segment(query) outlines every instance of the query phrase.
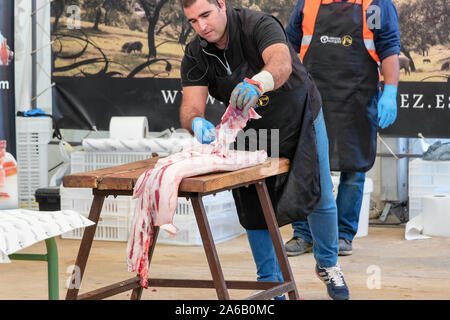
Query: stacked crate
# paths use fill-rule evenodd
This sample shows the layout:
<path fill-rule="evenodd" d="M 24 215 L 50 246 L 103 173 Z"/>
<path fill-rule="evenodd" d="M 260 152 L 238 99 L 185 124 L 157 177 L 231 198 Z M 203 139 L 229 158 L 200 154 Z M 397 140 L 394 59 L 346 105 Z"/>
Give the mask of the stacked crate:
<path fill-rule="evenodd" d="M 409 162 L 409 184 L 408 188 L 409 200 L 409 218 L 410 220 L 422 212 L 422 197 L 427 195 L 450 194 L 450 161 L 430 161 L 417 159 Z"/>

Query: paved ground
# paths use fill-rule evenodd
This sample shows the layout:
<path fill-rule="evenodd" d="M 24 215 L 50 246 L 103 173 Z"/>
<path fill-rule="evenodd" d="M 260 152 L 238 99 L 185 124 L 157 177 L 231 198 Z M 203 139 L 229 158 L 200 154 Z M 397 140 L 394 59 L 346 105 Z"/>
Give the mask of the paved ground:
<path fill-rule="evenodd" d="M 368 236 L 355 239 L 353 256 L 339 258 L 349 287 L 352 299 L 450 299 L 450 238 L 435 238 L 423 240 L 405 241 L 403 228 L 371 227 Z M 10 264 L 0 264 L 0 299 L 47 299 L 47 283 L 46 266 L 45 262 L 14 261 Z M 126 243 L 95 241 L 91 252 L 82 286 L 81 293 L 133 277 L 126 269 L 125 256 Z M 156 248 L 150 276 L 161 277 L 211 279 L 202 247 L 191 247 L 159 245 Z M 216 246 L 220 257 L 226 280 L 253 280 L 255 276 L 255 269 L 246 237 L 241 236 Z M 315 262 L 312 254 L 289 258 L 300 295 L 305 300 L 320 300 L 327 299 L 325 287 L 316 277 L 314 271 Z M 150 288 L 144 291 L 143 299 L 216 299 L 215 291 L 210 289 L 188 289 Z M 67 270 L 74 264 L 80 240 L 58 239 L 59 258 L 60 292 L 61 299 L 65 297 L 67 280 L 70 274 Z M 230 290 L 231 299 L 239 299 L 247 296 L 251 291 Z M 45 246 L 42 242 L 22 252 L 45 252 Z M 288 240 L 291 234 L 290 227 L 283 227 L 281 231 L 284 239 Z M 113 297 L 115 299 L 129 299 L 129 292 Z"/>

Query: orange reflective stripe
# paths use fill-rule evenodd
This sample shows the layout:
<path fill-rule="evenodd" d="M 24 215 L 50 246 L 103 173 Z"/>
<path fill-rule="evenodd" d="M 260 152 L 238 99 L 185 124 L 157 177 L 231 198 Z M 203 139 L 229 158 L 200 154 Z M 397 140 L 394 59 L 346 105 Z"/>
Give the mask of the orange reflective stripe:
<path fill-rule="evenodd" d="M 343 0 L 322 0 L 321 3 L 324 4 L 330 4 L 334 2 L 343 2 Z M 350 3 L 361 4 L 362 2 L 362 0 L 348 0 L 345 2 Z"/>
<path fill-rule="evenodd" d="M 367 21 L 367 10 L 370 6 L 372 4 L 373 0 L 364 0 L 362 1 L 363 17 L 363 36 L 365 45 L 367 50 L 369 54 L 372 58 L 377 64 L 380 64 L 380 60 L 377 53 L 376 52 L 374 42 L 374 35 L 373 31 L 368 28 Z"/>
<path fill-rule="evenodd" d="M 303 14 L 302 30 L 303 34 L 302 43 L 300 49 L 300 59 L 303 61 L 310 44 L 314 31 L 317 15 L 321 4 L 330 4 L 334 2 L 340 2 L 343 0 L 305 0 Z M 346 2 L 362 5 L 363 17 L 363 35 L 364 43 L 369 54 L 377 64 L 380 64 L 380 60 L 376 52 L 374 42 L 374 33 L 368 28 L 367 21 L 367 10 L 374 0 L 349 0 Z"/>
<path fill-rule="evenodd" d="M 314 29 L 317 16 L 321 3 L 319 0 L 305 0 L 303 12 L 303 18 L 302 27 L 303 37 L 308 36 L 312 37 L 314 33 Z M 302 45 L 300 49 L 300 57 L 302 61 L 309 47 L 309 43 Z"/>

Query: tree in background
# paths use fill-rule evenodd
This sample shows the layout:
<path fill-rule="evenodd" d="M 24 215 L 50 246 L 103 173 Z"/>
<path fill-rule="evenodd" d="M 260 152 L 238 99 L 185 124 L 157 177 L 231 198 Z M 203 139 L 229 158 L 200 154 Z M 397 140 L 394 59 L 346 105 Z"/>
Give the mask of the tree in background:
<path fill-rule="evenodd" d="M 423 0 L 420 4 L 427 26 L 429 32 L 428 37 L 433 37 L 436 43 L 446 45 L 450 43 L 450 35 L 449 31 L 450 25 L 449 17 L 450 13 L 450 5 L 449 0 Z"/>
<path fill-rule="evenodd" d="M 84 8 L 86 11 L 88 20 L 94 22 L 93 30 L 99 30 L 99 27 L 100 21 L 105 12 L 104 8 L 105 0 L 89 0 L 84 2 Z"/>
<path fill-rule="evenodd" d="M 193 29 L 191 25 L 187 19 L 183 14 L 179 21 L 181 21 L 181 30 L 178 39 L 178 43 L 183 44 L 183 45 L 186 44 L 189 37 L 194 29 Z"/>
<path fill-rule="evenodd" d="M 51 6 L 51 17 L 52 15 L 55 19 L 55 20 L 52 27 L 52 33 L 56 33 L 57 30 L 59 25 L 59 21 L 65 9 L 66 5 L 66 0 L 56 0 Z"/>
<path fill-rule="evenodd" d="M 104 21 L 105 25 L 110 26 L 111 24 L 111 17 L 116 18 L 116 20 L 119 14 L 129 15 L 128 14 L 132 13 L 132 6 L 134 1 L 132 0 L 105 0 L 103 6 L 105 13 L 104 17 Z"/>
<path fill-rule="evenodd" d="M 164 6 L 170 0 L 138 0 L 141 6 L 145 13 L 146 18 L 149 24 L 148 27 L 148 44 L 149 50 L 148 57 L 156 57 L 157 54 L 155 42 L 155 30 L 160 16 L 161 10 Z"/>
<path fill-rule="evenodd" d="M 112 21 L 116 21 L 116 25 L 121 19 L 119 18 L 123 15 L 129 15 L 132 11 L 133 0 L 85 0 L 83 4 L 83 8 L 86 14 L 85 13 L 86 20 L 94 23 L 93 30 L 99 30 L 99 24 L 103 21 L 105 25 L 112 25 Z"/>
<path fill-rule="evenodd" d="M 411 56 L 411 52 L 417 52 L 422 55 L 432 46 L 439 44 L 448 45 L 450 42 L 448 28 L 449 24 L 448 19 L 449 14 L 448 10 L 448 0 L 433 0 L 419 1 L 415 0 L 402 2 L 397 5 L 399 21 L 401 44 L 401 52 L 410 59 L 411 71 L 417 71 Z"/>
<path fill-rule="evenodd" d="M 52 27 L 52 33 L 56 33 L 59 26 L 59 23 L 60 19 L 66 11 L 67 7 L 71 5 L 77 5 L 81 6 L 83 0 L 56 0 L 52 3 L 51 8 L 51 16 L 55 18 L 55 20 Z"/>

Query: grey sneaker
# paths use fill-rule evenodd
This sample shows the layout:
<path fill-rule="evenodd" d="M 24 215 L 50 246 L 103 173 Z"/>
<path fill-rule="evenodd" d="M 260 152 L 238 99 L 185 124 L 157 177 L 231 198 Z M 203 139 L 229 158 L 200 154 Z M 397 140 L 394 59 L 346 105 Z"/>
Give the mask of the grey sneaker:
<path fill-rule="evenodd" d="M 305 253 L 312 252 L 313 248 L 313 245 L 302 238 L 300 237 L 295 237 L 294 235 L 294 237 L 287 242 L 286 241 L 285 248 L 288 257 L 296 256 L 301 255 Z"/>
<path fill-rule="evenodd" d="M 341 256 L 347 256 L 352 255 L 352 242 L 348 240 L 343 238 L 339 238 L 339 250 L 338 255 Z"/>

